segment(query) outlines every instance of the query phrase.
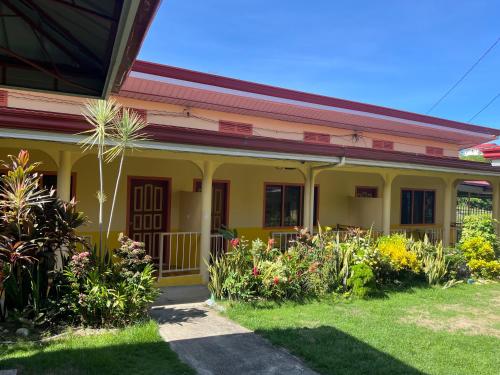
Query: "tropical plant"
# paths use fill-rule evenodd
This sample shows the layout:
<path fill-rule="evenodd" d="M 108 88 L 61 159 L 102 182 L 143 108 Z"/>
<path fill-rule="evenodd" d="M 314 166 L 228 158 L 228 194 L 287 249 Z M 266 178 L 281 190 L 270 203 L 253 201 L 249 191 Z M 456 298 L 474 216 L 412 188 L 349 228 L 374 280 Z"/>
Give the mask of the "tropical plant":
<path fill-rule="evenodd" d="M 347 282 L 348 287 L 352 290 L 353 295 L 358 297 L 365 298 L 369 296 L 374 294 L 377 288 L 375 276 L 371 268 L 367 265 L 363 263 L 360 263 L 353 266 L 351 270 L 351 274 Z"/>
<path fill-rule="evenodd" d="M 441 283 L 444 279 L 448 272 L 449 260 L 448 262 L 445 258 L 443 247 L 441 242 L 434 248 L 436 249 L 435 253 L 431 253 L 425 254 L 422 260 L 423 270 L 426 276 L 427 280 L 430 285 L 435 285 Z"/>
<path fill-rule="evenodd" d="M 92 128 L 81 133 L 88 134 L 86 138 L 80 141 L 85 151 L 95 147 L 97 148 L 97 154 L 99 173 L 99 188 L 97 193 L 97 197 L 99 204 L 98 225 L 99 231 L 99 251 L 102 255 L 103 247 L 103 210 L 105 198 L 104 187 L 104 175 L 103 166 L 106 148 L 109 140 L 109 135 L 110 127 L 113 123 L 120 110 L 119 104 L 112 99 L 107 100 L 92 100 L 86 103 L 83 115 Z"/>
<path fill-rule="evenodd" d="M 29 153 L 22 149 L 17 156 L 9 156 L 10 162 L 4 164 L 8 172 L 0 177 L 0 209 L 2 214 L 0 218 L 0 294 L 5 300 L 0 313 L 0 318 L 5 319 L 8 310 L 16 309 L 21 312 L 27 312 L 30 318 L 35 319 L 53 298 L 57 298 L 57 292 L 52 288 L 53 282 L 69 255 L 75 249 L 75 244 L 83 241 L 75 234 L 75 229 L 86 221 L 84 215 L 76 211 L 75 202 L 62 202 L 54 196 L 54 192 L 43 189 L 40 182 L 41 177 L 35 170 L 40 163 L 30 163 Z"/>
<path fill-rule="evenodd" d="M 114 144 L 110 149 L 106 151 L 107 162 L 112 162 L 115 158 L 119 158 L 119 162 L 118 173 L 116 179 L 107 231 L 107 239 L 109 237 L 114 211 L 119 185 L 124 163 L 125 154 L 128 149 L 132 150 L 136 147 L 137 143 L 146 140 L 146 135 L 141 132 L 147 125 L 142 116 L 141 116 L 136 112 L 126 108 L 121 111 L 121 115 L 116 117 L 113 121 L 113 125 L 110 131 L 109 135 Z"/>
<path fill-rule="evenodd" d="M 467 262 L 468 267 L 474 276 L 484 278 L 495 278 L 500 277 L 500 261 L 498 256 L 499 246 L 495 230 L 495 223 L 497 222 L 488 215 L 472 215 L 464 218 L 463 230 L 459 244 L 459 248 Z"/>
<path fill-rule="evenodd" d="M 121 247 L 114 251 L 115 262 L 101 263 L 97 256 L 86 252 L 74 255 L 64 273 L 66 279 L 63 285 L 65 292 L 62 305 L 71 319 L 76 323 L 94 327 L 116 327 L 123 326 L 140 321 L 147 317 L 147 310 L 158 295 L 158 290 L 154 285 L 156 279 L 154 275 L 155 271 L 150 257 L 146 254 L 143 243 L 133 241 L 124 236 L 120 236 Z"/>

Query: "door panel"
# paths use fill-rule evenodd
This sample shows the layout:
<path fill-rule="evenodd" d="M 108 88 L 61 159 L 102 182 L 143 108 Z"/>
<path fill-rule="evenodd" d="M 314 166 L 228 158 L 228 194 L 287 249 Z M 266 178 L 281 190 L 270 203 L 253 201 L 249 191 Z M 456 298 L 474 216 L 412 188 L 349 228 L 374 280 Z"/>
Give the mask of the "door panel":
<path fill-rule="evenodd" d="M 169 180 L 138 178 L 131 178 L 130 182 L 129 201 L 129 227 L 128 229 L 129 237 L 136 241 L 144 242 L 147 253 L 158 263 L 159 258 L 159 233 L 163 232 L 167 232 L 169 215 L 170 209 L 168 200 L 169 194 Z M 165 257 L 168 253 L 164 253 L 164 264 L 168 261 Z"/>

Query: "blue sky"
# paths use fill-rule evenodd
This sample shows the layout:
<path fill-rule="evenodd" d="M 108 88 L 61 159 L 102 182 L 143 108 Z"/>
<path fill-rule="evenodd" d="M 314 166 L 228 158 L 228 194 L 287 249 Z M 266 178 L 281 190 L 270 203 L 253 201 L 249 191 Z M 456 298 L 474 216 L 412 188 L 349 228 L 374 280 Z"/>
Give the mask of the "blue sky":
<path fill-rule="evenodd" d="M 500 35 L 500 1 L 462 0 L 363 1 L 317 0 L 164 0 L 144 42 L 139 58 L 150 61 L 294 89 L 423 113 L 463 74 Z M 430 114 L 460 121 L 466 121 L 500 91 L 500 42 L 453 93 Z M 500 128 L 500 98 L 473 122 Z"/>

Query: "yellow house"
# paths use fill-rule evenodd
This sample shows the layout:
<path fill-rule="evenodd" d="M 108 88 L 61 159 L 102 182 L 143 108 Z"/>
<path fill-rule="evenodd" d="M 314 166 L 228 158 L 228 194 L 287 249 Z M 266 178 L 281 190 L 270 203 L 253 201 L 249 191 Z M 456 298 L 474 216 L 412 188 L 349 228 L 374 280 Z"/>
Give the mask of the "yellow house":
<path fill-rule="evenodd" d="M 313 228 L 319 224 L 343 230 L 352 227 L 371 228 L 382 233 L 402 231 L 428 235 L 447 244 L 454 242 L 456 187 L 463 180 L 489 181 L 493 190 L 493 215 L 498 218 L 500 168 L 486 164 L 460 160 L 457 155 L 460 149 L 495 139 L 500 134 L 500 130 L 387 108 L 275 87 L 140 61 L 136 61 L 130 74 L 115 97 L 122 105 L 137 110 L 147 119 L 149 139 L 127 157 L 108 247 L 116 246 L 118 233 L 124 232 L 134 239 L 145 242 L 148 251 L 158 264 L 160 283 L 166 285 L 208 282 L 206 262 L 211 251 L 223 251 L 227 246 L 217 230 L 223 226 L 236 230 L 248 239 L 274 237 L 283 247 L 293 235 L 294 227 Z M 58 195 L 64 200 L 76 195 L 80 209 L 90 217 L 91 223 L 80 230 L 94 242 L 97 232 L 97 161 L 94 152 L 83 152 L 78 143 L 83 137 L 77 133 L 89 128 L 81 114 L 84 98 L 9 89 L 0 93 L 0 153 L 2 159 L 22 148 L 30 150 L 33 160 L 43 161 L 44 184 L 56 186 Z M 105 189 L 110 196 L 118 165 L 112 164 L 106 168 Z"/>

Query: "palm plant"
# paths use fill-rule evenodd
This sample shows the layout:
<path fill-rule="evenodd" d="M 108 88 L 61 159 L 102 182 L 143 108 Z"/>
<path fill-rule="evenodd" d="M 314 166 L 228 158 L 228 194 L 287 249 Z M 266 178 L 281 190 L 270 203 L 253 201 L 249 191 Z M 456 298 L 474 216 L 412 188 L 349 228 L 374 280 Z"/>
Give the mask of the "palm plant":
<path fill-rule="evenodd" d="M 92 128 L 82 133 L 89 135 L 80 142 L 86 151 L 97 146 L 97 154 L 99 169 L 99 189 L 97 195 L 99 206 L 99 215 L 98 219 L 99 233 L 99 251 L 102 255 L 102 250 L 103 240 L 102 236 L 103 228 L 103 208 L 105 199 L 104 188 L 103 166 L 107 143 L 109 139 L 110 128 L 114 122 L 121 109 L 120 105 L 112 99 L 108 100 L 92 100 L 86 103 L 83 115 Z"/>
<path fill-rule="evenodd" d="M 123 109 L 121 116 L 118 116 L 113 122 L 113 126 L 110 132 L 110 137 L 115 145 L 106 151 L 106 161 L 110 162 L 118 157 L 120 158 L 117 177 L 115 183 L 115 185 L 106 237 L 108 240 L 111 227 L 115 205 L 120 180 L 123 168 L 126 150 L 135 148 L 138 142 L 145 140 L 147 137 L 141 131 L 145 128 L 147 124 L 137 112 L 127 109 Z"/>

